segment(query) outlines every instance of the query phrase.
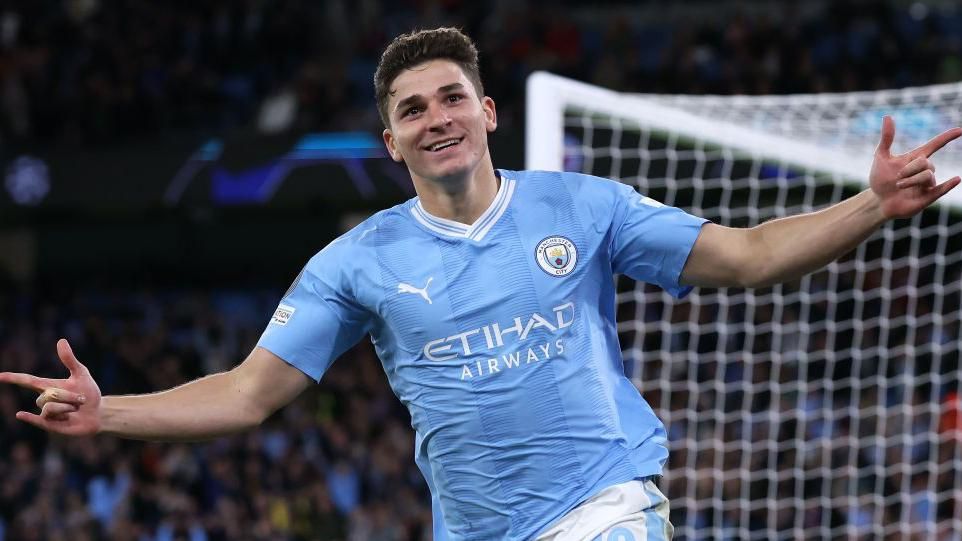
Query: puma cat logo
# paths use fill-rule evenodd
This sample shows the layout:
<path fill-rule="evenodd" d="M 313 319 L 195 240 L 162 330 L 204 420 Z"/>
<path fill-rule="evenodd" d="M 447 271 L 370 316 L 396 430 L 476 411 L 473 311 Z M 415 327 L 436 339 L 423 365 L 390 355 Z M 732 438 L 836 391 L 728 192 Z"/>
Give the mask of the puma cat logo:
<path fill-rule="evenodd" d="M 398 284 L 398 293 L 410 293 L 419 295 L 429 304 L 433 304 L 427 290 L 434 277 L 429 277 L 424 287 L 422 288 L 417 288 L 409 284 L 402 282 Z"/>

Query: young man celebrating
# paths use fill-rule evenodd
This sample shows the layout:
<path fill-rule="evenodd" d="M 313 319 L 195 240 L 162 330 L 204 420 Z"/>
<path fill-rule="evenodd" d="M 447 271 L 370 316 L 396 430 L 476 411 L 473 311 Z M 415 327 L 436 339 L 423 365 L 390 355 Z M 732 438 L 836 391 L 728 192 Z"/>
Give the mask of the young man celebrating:
<path fill-rule="evenodd" d="M 0 374 L 0 380 L 38 390 L 40 415 L 20 411 L 16 417 L 49 431 L 74 435 L 101 433 L 150 440 L 201 440 L 252 428 L 317 380 L 339 355 L 369 333 L 394 391 L 410 412 L 416 435 L 416 460 L 432 492 L 435 539 L 671 539 L 667 502 L 655 485 L 667 457 L 665 428 L 623 373 L 615 322 L 613 272 L 656 284 L 681 297 L 694 285 L 754 287 L 796 278 L 848 252 L 889 218 L 913 215 L 960 183 L 958 177 L 937 185 L 929 156 L 962 133 L 958 128 L 946 132 L 906 155 L 890 155 L 895 126 L 887 117 L 871 170 L 871 189 L 823 211 L 777 220 L 749 229 L 724 228 L 654 201 L 617 182 L 579 174 L 494 170 L 486 138 L 498 126 L 495 102 L 483 92 L 474 44 L 456 29 L 444 28 L 398 36 L 385 51 L 374 79 L 384 141 L 392 158 L 407 165 L 419 197 L 373 216 L 313 256 L 282 300 L 253 353 L 237 367 L 158 394 L 102 397 L 93 379 L 62 339 L 56 348 L 71 377 L 52 381 L 24 374 Z"/>

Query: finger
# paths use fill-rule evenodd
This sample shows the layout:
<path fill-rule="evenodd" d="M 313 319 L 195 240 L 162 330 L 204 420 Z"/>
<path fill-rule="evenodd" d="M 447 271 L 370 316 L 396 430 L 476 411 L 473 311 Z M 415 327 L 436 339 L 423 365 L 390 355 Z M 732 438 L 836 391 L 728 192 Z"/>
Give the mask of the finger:
<path fill-rule="evenodd" d="M 56 386 L 60 381 L 37 377 L 29 374 L 4 372 L 0 374 L 0 383 L 9 383 L 33 390 L 40 393 L 44 392 L 47 388 Z"/>
<path fill-rule="evenodd" d="M 15 416 L 18 420 L 22 421 L 44 430 L 52 431 L 55 421 L 45 419 L 39 415 L 23 411 L 18 411 Z"/>
<path fill-rule="evenodd" d="M 927 157 L 922 155 L 919 155 L 908 163 L 898 174 L 898 178 L 906 178 L 926 170 L 935 171 L 935 167 Z"/>
<path fill-rule="evenodd" d="M 75 405 L 55 402 L 49 402 L 44 405 L 41 411 L 41 417 L 54 420 L 64 418 L 67 413 L 75 412 L 79 409 Z"/>
<path fill-rule="evenodd" d="M 71 374 L 82 373 L 86 372 L 86 368 L 79 361 L 74 354 L 71 347 L 66 339 L 62 338 L 57 343 L 57 351 L 61 361 Z"/>
<path fill-rule="evenodd" d="M 918 186 L 923 186 L 930 187 L 935 186 L 935 174 L 930 170 L 924 170 L 915 174 L 908 178 L 904 178 L 896 183 L 897 188 L 901 189 Z"/>
<path fill-rule="evenodd" d="M 929 199 L 927 204 L 933 203 L 962 182 L 962 178 L 956 176 L 931 189 Z"/>
<path fill-rule="evenodd" d="M 895 126 L 894 121 L 891 116 L 886 115 L 883 118 L 880 141 L 876 149 L 876 153 L 883 156 L 889 156 L 890 154 L 891 146 L 894 140 L 895 132 Z"/>
<path fill-rule="evenodd" d="M 919 147 L 913 150 L 910 154 L 919 153 L 927 158 L 943 147 L 948 143 L 962 135 L 962 128 L 957 127 L 946 131 L 938 135 Z"/>
<path fill-rule="evenodd" d="M 37 406 L 41 408 L 47 403 L 65 403 L 77 406 L 81 405 L 86 401 L 86 397 L 82 394 L 59 388 L 52 387 L 43 391 L 36 401 Z"/>

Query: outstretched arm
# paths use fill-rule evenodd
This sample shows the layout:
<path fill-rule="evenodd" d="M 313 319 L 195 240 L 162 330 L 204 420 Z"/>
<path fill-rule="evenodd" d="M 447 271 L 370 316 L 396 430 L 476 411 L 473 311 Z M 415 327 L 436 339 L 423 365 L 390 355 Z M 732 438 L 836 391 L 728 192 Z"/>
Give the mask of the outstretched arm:
<path fill-rule="evenodd" d="M 928 158 L 946 144 L 962 135 L 962 127 L 948 130 L 908 153 L 893 156 L 890 151 L 895 133 L 894 123 L 890 117 L 885 117 L 880 142 L 875 154 L 870 175 L 870 188 L 855 196 L 820 211 L 774 220 L 752 228 L 740 229 L 709 224 L 704 227 L 692 249 L 681 278 L 682 284 L 715 287 L 759 287 L 791 280 L 818 269 L 848 252 L 868 237 L 888 219 L 912 216 L 938 199 L 960 183 L 960 177 L 955 177 L 937 185 L 933 166 Z"/>
<path fill-rule="evenodd" d="M 76 358 L 66 340 L 60 340 L 57 345 L 58 355 L 70 374 L 69 378 L 60 380 L 41 378 L 26 374 L 0 373 L 0 382 L 12 383 L 35 390 L 41 394 L 36 401 L 41 413 L 17 412 L 17 418 L 46 430 L 67 435 L 87 435 L 102 433 L 140 440 L 191 441 L 208 439 L 241 431 L 255 427 L 275 411 L 292 400 L 312 382 L 308 377 L 266 349 L 256 347 L 245 361 L 230 371 L 210 375 L 169 390 L 152 394 L 102 397 L 99 389 L 89 372 Z"/>

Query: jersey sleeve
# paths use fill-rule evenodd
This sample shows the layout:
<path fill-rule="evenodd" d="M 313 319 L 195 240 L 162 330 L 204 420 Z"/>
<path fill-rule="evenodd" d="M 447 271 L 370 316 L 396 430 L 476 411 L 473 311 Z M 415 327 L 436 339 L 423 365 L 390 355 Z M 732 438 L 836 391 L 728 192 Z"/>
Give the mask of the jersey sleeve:
<path fill-rule="evenodd" d="M 358 303 L 350 280 L 353 274 L 344 268 L 350 261 L 351 251 L 330 246 L 312 258 L 297 277 L 281 301 L 257 344 L 278 356 L 316 381 L 320 379 L 335 359 L 359 341 L 370 329 L 370 314 Z"/>
<path fill-rule="evenodd" d="M 613 270 L 640 281 L 656 284 L 678 298 L 685 296 L 693 288 L 679 284 L 680 277 L 692 248 L 706 220 L 687 213 L 677 208 L 666 205 L 640 194 L 630 186 L 618 184 L 613 204 L 611 240 L 610 250 Z"/>

